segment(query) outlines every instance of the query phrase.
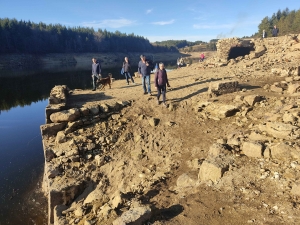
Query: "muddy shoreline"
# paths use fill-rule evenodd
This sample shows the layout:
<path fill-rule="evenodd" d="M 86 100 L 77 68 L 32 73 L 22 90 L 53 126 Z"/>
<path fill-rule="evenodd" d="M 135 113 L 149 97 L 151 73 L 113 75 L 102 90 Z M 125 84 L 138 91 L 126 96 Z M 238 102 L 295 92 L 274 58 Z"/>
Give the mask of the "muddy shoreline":
<path fill-rule="evenodd" d="M 16 70 L 20 71 L 24 70 L 28 74 L 38 70 L 47 71 L 55 70 L 56 71 L 65 71 L 85 69 L 90 68 L 91 60 L 94 57 L 98 58 L 101 62 L 102 68 L 107 68 L 120 67 L 125 56 L 128 56 L 132 64 L 137 64 L 139 60 L 140 55 L 144 54 L 148 57 L 153 59 L 155 62 L 162 61 L 176 61 L 178 57 L 190 57 L 192 54 L 176 53 L 169 52 L 163 53 L 153 53 L 135 52 L 123 53 L 119 52 L 117 53 L 84 53 L 46 54 L 41 54 L 37 55 L 33 54 L 4 54 L 0 55 L 0 76 L 11 76 L 11 73 L 7 72 Z"/>

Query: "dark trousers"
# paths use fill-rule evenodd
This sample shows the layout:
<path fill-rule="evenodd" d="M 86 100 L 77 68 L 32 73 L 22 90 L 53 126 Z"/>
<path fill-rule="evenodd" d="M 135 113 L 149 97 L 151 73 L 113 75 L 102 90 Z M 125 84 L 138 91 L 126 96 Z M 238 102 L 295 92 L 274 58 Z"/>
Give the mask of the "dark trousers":
<path fill-rule="evenodd" d="M 164 104 L 166 100 L 166 85 L 158 85 L 157 90 L 158 91 L 157 96 L 158 101 L 159 100 L 161 93 L 162 95 Z"/>
<path fill-rule="evenodd" d="M 129 79 L 131 79 L 132 83 L 134 83 L 134 79 L 132 77 L 129 72 L 124 72 L 124 75 L 128 84 L 129 84 Z"/>

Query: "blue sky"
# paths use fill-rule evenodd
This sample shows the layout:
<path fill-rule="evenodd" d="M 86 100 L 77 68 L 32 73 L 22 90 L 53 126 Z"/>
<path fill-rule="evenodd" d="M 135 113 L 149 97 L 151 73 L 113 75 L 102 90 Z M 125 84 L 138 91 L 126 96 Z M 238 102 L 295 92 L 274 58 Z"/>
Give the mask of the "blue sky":
<path fill-rule="evenodd" d="M 138 0 L 43 0 L 0 0 L 0 18 L 6 18 L 29 21 L 29 20 L 36 23 L 41 22 L 48 24 L 55 24 L 59 23 L 68 27 L 93 27 L 96 31 L 100 28 L 113 32 L 117 30 L 123 33 L 133 33 L 147 38 L 152 42 L 156 41 L 169 40 L 208 41 L 212 39 L 219 38 L 238 37 L 249 36 L 258 31 L 258 25 L 265 16 L 271 16 L 280 9 L 282 10 L 287 7 L 291 10 L 300 10 L 300 0 L 188 0 L 148 0 L 144 1 Z"/>

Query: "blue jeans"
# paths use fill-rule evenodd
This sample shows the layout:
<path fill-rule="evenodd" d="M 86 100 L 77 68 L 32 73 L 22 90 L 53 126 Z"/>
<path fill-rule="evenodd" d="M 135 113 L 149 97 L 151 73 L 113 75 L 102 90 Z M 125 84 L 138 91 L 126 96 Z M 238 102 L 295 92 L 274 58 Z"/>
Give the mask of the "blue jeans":
<path fill-rule="evenodd" d="M 94 81 L 96 81 L 95 77 L 98 79 L 100 79 L 100 76 L 97 74 L 92 74 L 93 88 L 94 89 L 96 89 L 96 82 Z"/>
<path fill-rule="evenodd" d="M 144 76 L 143 74 L 142 79 L 142 84 L 144 92 L 145 93 L 147 93 L 146 86 L 147 84 L 148 93 L 151 93 L 150 79 L 150 75 L 146 75 Z"/>
<path fill-rule="evenodd" d="M 157 96 L 157 100 L 161 99 L 160 98 L 161 93 L 162 95 L 164 104 L 166 100 L 166 85 L 158 85 L 157 90 L 158 91 Z"/>
<path fill-rule="evenodd" d="M 129 72 L 124 72 L 124 75 L 128 84 L 129 84 L 129 80 L 127 79 L 131 79 L 132 83 L 134 83 L 134 80 L 131 76 Z"/>

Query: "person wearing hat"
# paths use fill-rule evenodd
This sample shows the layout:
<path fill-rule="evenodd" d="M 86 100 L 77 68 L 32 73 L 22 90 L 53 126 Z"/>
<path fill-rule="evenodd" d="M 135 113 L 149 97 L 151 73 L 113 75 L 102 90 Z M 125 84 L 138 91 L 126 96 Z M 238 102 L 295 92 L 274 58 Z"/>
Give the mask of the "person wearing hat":
<path fill-rule="evenodd" d="M 140 58 L 141 59 L 139 63 L 138 64 L 138 74 L 139 72 L 141 79 L 142 77 L 142 84 L 144 92 L 144 94 L 146 94 L 148 93 L 150 96 L 151 94 L 150 78 L 151 68 L 148 61 L 146 61 L 146 57 L 143 55 L 141 55 Z"/>

